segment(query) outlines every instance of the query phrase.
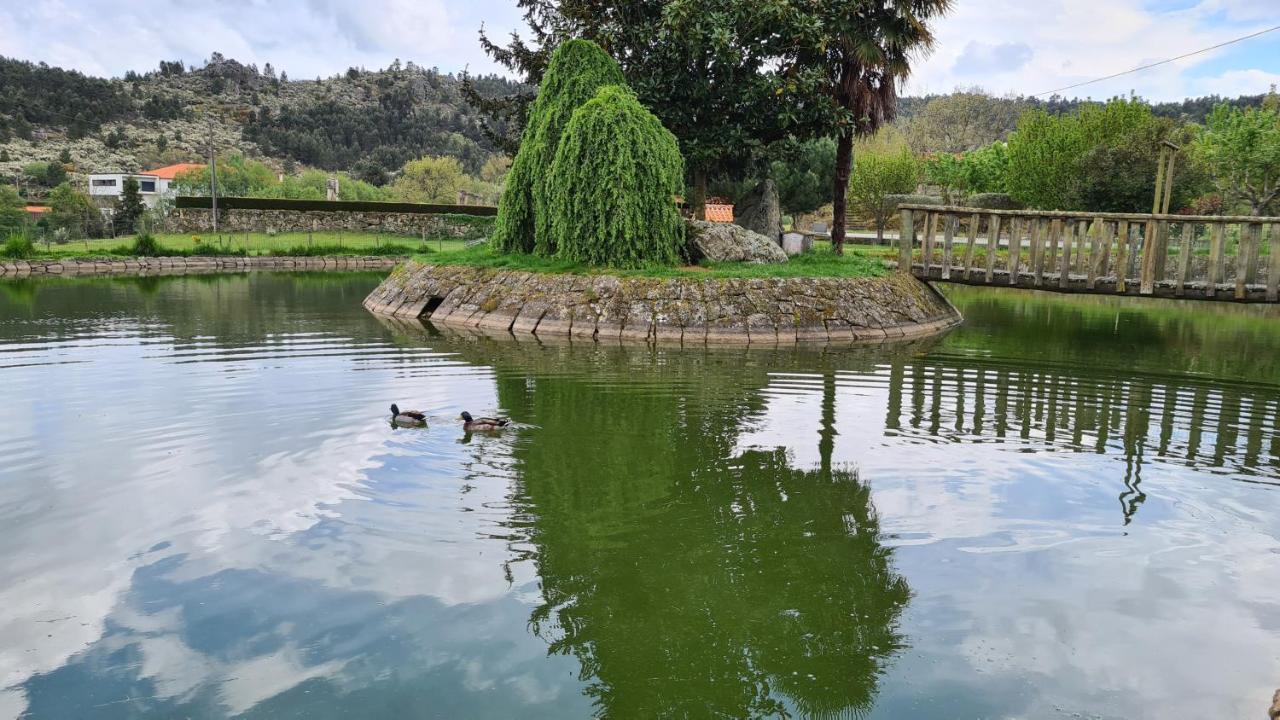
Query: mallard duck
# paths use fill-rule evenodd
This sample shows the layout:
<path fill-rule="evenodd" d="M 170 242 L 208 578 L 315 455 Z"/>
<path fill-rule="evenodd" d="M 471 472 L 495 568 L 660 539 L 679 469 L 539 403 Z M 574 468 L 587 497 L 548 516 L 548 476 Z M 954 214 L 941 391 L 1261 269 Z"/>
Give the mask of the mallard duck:
<path fill-rule="evenodd" d="M 466 432 L 489 432 L 498 430 L 509 424 L 509 420 L 505 419 L 485 417 L 479 418 L 473 418 L 470 413 L 463 411 L 460 416 L 463 421 L 463 427 Z"/>
<path fill-rule="evenodd" d="M 423 412 L 415 410 L 409 410 L 401 411 L 396 404 L 392 404 L 390 408 L 393 424 L 409 427 L 422 427 L 427 425 L 426 416 Z"/>

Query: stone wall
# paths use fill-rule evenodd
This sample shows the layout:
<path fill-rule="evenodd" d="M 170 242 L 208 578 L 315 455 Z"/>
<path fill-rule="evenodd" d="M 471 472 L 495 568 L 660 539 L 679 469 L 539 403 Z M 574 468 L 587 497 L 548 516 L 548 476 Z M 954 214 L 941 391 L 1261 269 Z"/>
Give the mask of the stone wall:
<path fill-rule="evenodd" d="M 451 237 L 470 239 L 487 237 L 493 226 L 494 217 L 412 213 L 233 209 L 219 209 L 219 231 L 231 233 L 244 232 L 325 232 L 330 231 L 379 232 L 387 234 L 421 236 L 425 233 L 428 238 Z M 199 234 L 212 232 L 212 210 L 184 208 L 171 211 L 164 223 L 164 232 L 182 234 Z"/>
<path fill-rule="evenodd" d="M 171 275 L 259 271 L 351 271 L 392 269 L 405 258 L 390 256 L 355 257 L 351 256 L 333 256 L 329 257 L 190 257 L 126 258 L 103 260 L 0 260 L 0 277 L 139 275 Z"/>
<path fill-rule="evenodd" d="M 895 338 L 935 333 L 960 323 L 960 315 L 935 289 L 903 273 L 891 273 L 883 277 L 854 279 L 824 278 L 733 279 L 615 277 L 604 275 L 549 274 L 424 264 L 412 261 L 398 267 L 363 303 L 372 312 L 402 318 L 426 318 L 446 325 L 572 337 L 703 343 L 791 343 L 799 341 L 833 342 Z"/>

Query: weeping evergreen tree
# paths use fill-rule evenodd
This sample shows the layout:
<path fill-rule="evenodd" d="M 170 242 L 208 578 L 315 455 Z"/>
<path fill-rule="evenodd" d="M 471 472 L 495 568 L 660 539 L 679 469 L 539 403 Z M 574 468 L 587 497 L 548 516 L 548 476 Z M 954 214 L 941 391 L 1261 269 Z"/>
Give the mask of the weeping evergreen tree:
<path fill-rule="evenodd" d="M 561 139 L 548 179 L 550 235 L 561 258 L 589 264 L 629 268 L 658 264 L 676 264 L 685 229 L 673 199 L 683 188 L 684 163 L 675 136 L 623 86 L 608 86 L 575 111 Z"/>
<path fill-rule="evenodd" d="M 583 40 L 570 40 L 559 46 L 553 54 L 539 88 L 539 94 L 531 106 L 521 144 L 506 181 L 493 237 L 496 246 L 503 252 L 537 252 L 544 255 L 555 254 L 555 245 L 551 239 L 547 202 L 546 182 L 560 138 L 575 109 L 592 98 L 600 87 L 625 83 L 622 72 L 615 60 L 594 43 Z"/>

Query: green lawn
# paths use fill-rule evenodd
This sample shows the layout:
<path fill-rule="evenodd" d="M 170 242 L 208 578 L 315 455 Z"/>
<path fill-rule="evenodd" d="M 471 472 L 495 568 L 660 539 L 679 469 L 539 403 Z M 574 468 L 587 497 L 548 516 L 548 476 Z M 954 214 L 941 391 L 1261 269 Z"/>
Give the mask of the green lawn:
<path fill-rule="evenodd" d="M 328 254 L 344 254 L 357 255 L 379 250 L 384 254 L 389 250 L 401 249 L 400 255 L 423 252 L 424 247 L 430 252 L 462 250 L 465 241 L 457 239 L 428 239 L 425 243 L 419 237 L 366 233 L 317 232 L 313 233 L 287 233 L 268 235 L 264 233 L 205 235 L 156 234 L 155 238 L 164 249 L 180 254 L 197 255 L 206 252 L 213 254 L 285 255 L 304 249 L 314 253 L 318 248 Z M 98 257 L 126 254 L 120 248 L 129 248 L 135 242 L 133 237 L 68 242 L 63 244 L 36 242 L 36 259 Z"/>
<path fill-rule="evenodd" d="M 691 267 L 655 267 L 632 270 L 590 267 L 571 262 L 528 255 L 505 255 L 495 253 L 486 245 L 443 252 L 432 252 L 415 256 L 417 261 L 439 265 L 454 265 L 551 273 L 594 274 L 648 277 L 774 278 L 779 277 L 876 277 L 886 272 L 880 248 L 848 245 L 843 256 L 836 256 L 827 248 L 819 248 L 808 254 L 791 258 L 786 264 L 722 263 Z"/>
<path fill-rule="evenodd" d="M 208 236 L 158 234 L 154 236 L 162 249 L 161 254 L 198 255 L 202 254 L 269 255 L 351 255 L 374 254 L 411 255 L 424 262 L 555 273 L 606 274 L 651 277 L 683 277 L 700 276 L 722 278 L 815 277 L 873 277 L 886 271 L 882 260 L 896 258 L 892 249 L 881 246 L 847 245 L 844 257 L 831 254 L 829 242 L 817 241 L 813 253 L 792 258 L 787 264 L 767 265 L 740 263 L 709 264 L 695 267 L 655 267 L 636 270 L 618 270 L 588 267 L 563 261 L 526 255 L 499 255 L 486 245 L 467 248 L 461 239 L 421 239 L 416 237 L 358 233 L 317 232 L 270 235 L 260 233 Z M 133 236 L 55 244 L 36 243 L 34 259 L 65 259 L 131 256 Z"/>

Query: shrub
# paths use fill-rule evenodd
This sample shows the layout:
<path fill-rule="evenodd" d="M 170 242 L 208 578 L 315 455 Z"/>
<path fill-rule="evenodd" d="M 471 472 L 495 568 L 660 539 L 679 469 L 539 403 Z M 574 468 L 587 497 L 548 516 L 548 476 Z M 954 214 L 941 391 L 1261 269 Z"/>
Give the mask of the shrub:
<path fill-rule="evenodd" d="M 1006 193 L 989 192 L 991 193 L 979 193 L 972 195 L 965 200 L 965 204 L 970 207 L 986 209 L 1007 210 L 1015 210 L 1025 207 Z"/>
<path fill-rule="evenodd" d="M 27 237 L 21 234 L 14 234 L 9 236 L 3 246 L 0 246 L 0 254 L 7 258 L 14 259 L 27 259 L 33 257 L 35 253 L 35 248 L 33 242 Z"/>
<path fill-rule="evenodd" d="M 540 86 L 538 96 L 529 109 L 528 119 L 519 150 L 506 180 L 506 186 L 500 202 L 493 240 L 498 249 L 505 252 L 538 252 L 549 255 L 556 250 L 549 237 L 550 228 L 547 216 L 548 197 L 545 186 L 561 135 L 578 107 L 591 99 L 602 86 L 624 84 L 622 72 L 616 61 L 595 44 L 584 40 L 571 40 L 559 46 L 552 55 Z"/>
<path fill-rule="evenodd" d="M 134 242 L 130 249 L 130 254 L 135 256 L 144 257 L 158 257 L 167 253 L 161 244 L 156 240 L 154 236 L 148 233 L 141 233 L 136 237 Z"/>
<path fill-rule="evenodd" d="M 550 234 L 559 258 L 590 264 L 629 268 L 678 262 L 685 229 L 673 199 L 683 187 L 683 160 L 675 137 L 624 87 L 612 86 L 601 89 L 594 98 L 575 111 L 563 135 L 548 177 Z"/>

